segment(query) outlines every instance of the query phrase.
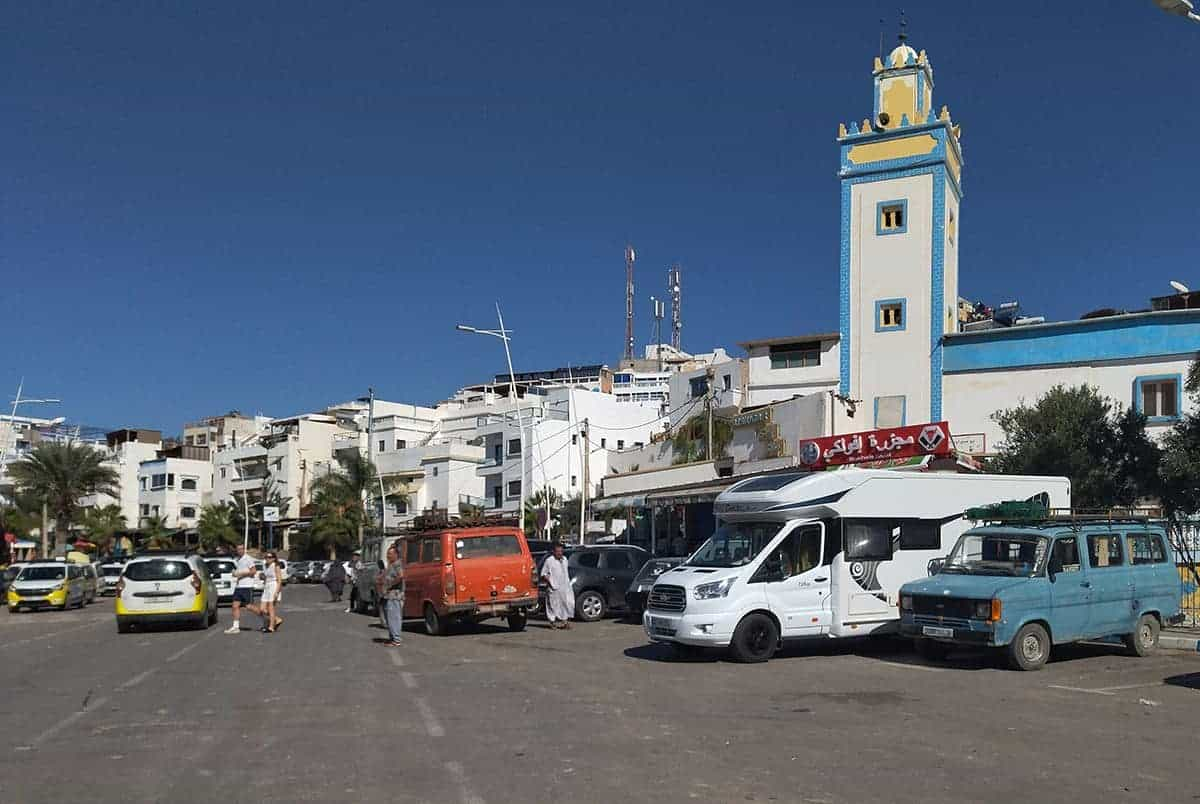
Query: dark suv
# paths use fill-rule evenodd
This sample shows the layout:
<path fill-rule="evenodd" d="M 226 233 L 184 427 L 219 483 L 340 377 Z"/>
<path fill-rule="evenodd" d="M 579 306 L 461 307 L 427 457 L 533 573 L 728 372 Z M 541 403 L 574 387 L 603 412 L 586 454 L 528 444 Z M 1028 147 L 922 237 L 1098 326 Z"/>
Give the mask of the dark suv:
<path fill-rule="evenodd" d="M 568 552 L 568 569 L 576 597 L 575 613 L 578 619 L 589 622 L 598 620 L 613 610 L 623 611 L 626 607 L 626 592 L 637 573 L 650 557 L 647 551 L 639 547 L 624 545 L 607 546 L 586 546 L 573 549 Z"/>

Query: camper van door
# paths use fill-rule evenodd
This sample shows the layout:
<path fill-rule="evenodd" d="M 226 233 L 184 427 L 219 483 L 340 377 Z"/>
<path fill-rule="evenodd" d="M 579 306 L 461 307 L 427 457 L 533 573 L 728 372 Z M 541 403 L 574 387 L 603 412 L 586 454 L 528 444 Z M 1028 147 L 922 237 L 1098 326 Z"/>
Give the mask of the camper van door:
<path fill-rule="evenodd" d="M 818 636 L 828 632 L 830 619 L 830 568 L 823 565 L 824 524 L 818 522 L 798 525 L 773 547 L 770 554 L 756 572 L 750 583 L 762 582 L 769 608 L 779 617 L 783 638 Z"/>

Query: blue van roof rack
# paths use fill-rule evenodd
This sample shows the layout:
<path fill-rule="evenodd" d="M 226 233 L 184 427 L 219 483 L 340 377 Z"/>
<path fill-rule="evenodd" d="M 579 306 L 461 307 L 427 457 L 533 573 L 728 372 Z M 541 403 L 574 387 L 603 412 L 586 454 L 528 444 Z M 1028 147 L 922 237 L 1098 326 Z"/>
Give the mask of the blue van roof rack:
<path fill-rule="evenodd" d="M 1162 519 L 1161 512 L 1156 509 L 1141 509 L 1130 507 L 1113 507 L 1106 509 L 1048 508 L 1037 501 L 1007 501 L 999 503 L 971 508 L 964 512 L 964 518 L 981 523 L 1040 526 L 1095 523 L 1130 523 L 1143 524 Z"/>

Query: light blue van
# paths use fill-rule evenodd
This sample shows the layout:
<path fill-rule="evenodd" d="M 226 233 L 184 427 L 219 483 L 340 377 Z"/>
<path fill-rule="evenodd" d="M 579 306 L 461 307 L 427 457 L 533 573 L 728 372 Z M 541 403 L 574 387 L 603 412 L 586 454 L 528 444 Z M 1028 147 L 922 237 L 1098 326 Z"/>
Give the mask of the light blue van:
<path fill-rule="evenodd" d="M 1181 609 L 1181 587 L 1170 545 L 1162 525 L 1145 520 L 1083 520 L 1045 517 L 1039 521 L 1003 522 L 979 526 L 964 533 L 932 577 L 903 585 L 900 590 L 901 632 L 915 638 L 917 648 L 925 658 L 940 659 L 955 645 L 1005 648 L 1012 668 L 1038 670 L 1049 658 L 1052 645 L 1119 635 L 1132 653 L 1142 657 L 1156 649 L 1161 625 L 1174 621 Z"/>

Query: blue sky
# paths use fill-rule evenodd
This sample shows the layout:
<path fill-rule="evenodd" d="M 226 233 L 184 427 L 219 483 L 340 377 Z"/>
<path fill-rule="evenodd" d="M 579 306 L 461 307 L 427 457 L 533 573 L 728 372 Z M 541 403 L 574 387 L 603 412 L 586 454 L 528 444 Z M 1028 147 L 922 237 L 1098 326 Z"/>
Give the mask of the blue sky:
<path fill-rule="evenodd" d="M 871 112 L 871 66 L 884 16 L 888 49 L 895 40 L 895 6 L 881 3 L 507 2 L 420 4 L 414 2 L 72 3 L 6 3 L 0 137 L 6 333 L 0 384 L 5 395 L 23 374 L 29 393 L 63 397 L 60 415 L 102 426 L 151 426 L 177 433 L 183 421 L 236 408 L 279 417 L 359 395 L 371 384 L 386 398 L 430 403 L 504 368 L 499 341 L 455 333 L 455 322 L 491 326 L 497 299 L 515 332 L 517 369 L 619 359 L 624 329 L 624 243 L 637 247 L 637 339 L 651 340 L 650 295 L 663 292 L 669 263 L 684 268 L 684 347 L 697 352 L 747 339 L 836 330 L 838 207 L 836 125 Z M 912 45 L 928 50 L 936 75 L 935 101 L 962 123 L 965 164 L 960 248 L 962 293 L 994 302 L 1017 298 L 1028 312 L 1069 319 L 1096 307 L 1141 308 L 1173 278 L 1199 286 L 1195 184 L 1200 105 L 1195 104 L 1200 28 L 1159 13 L 1149 0 L 1124 2 L 1020 4 L 906 2 Z"/>

